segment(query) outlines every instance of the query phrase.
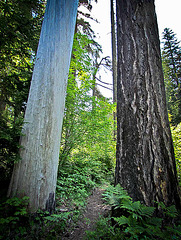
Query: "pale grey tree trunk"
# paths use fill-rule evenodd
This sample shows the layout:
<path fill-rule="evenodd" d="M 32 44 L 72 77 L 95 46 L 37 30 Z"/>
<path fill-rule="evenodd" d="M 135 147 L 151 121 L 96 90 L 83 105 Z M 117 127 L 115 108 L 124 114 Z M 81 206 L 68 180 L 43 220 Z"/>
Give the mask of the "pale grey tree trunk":
<path fill-rule="evenodd" d="M 117 157 L 115 183 L 120 183 L 123 187 L 127 189 L 133 200 L 139 200 L 148 205 L 155 205 L 154 201 L 163 202 L 167 205 L 175 204 L 179 209 L 180 205 L 180 200 L 173 146 L 167 113 L 164 83 L 161 59 L 159 37 L 155 9 L 154 0 L 117 0 L 118 56 L 118 105 L 117 110 L 118 126 Z"/>
<path fill-rule="evenodd" d="M 64 106 L 66 90 L 73 40 L 76 18 L 78 4 L 78 0 L 48 0 L 40 38 L 34 70 L 32 79 L 23 128 L 23 135 L 20 142 L 22 146 L 20 152 L 21 160 L 15 164 L 9 189 L 8 196 L 29 196 L 30 200 L 29 208 L 32 213 L 39 208 L 46 209 L 51 212 L 54 208 L 55 204 L 55 193 L 57 178 L 61 131 L 64 111 Z"/>

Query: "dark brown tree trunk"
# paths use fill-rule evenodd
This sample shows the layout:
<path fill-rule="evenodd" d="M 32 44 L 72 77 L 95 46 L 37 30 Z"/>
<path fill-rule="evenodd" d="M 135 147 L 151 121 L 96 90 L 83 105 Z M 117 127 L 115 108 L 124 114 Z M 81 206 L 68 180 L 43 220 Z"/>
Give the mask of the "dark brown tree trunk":
<path fill-rule="evenodd" d="M 174 153 L 171 135 L 167 113 L 165 92 L 160 50 L 160 46 L 154 0 L 117 0 L 118 56 L 118 105 L 117 109 L 118 125 L 117 158 L 115 184 L 120 183 L 128 192 L 134 200 L 139 200 L 149 206 L 154 205 L 154 201 L 162 201 L 167 205 L 175 204 L 179 209 L 180 205 L 179 189 L 175 163 Z"/>
<path fill-rule="evenodd" d="M 116 40 L 116 36 L 115 21 L 114 4 L 114 0 L 111 0 L 111 34 L 112 50 L 112 63 L 113 79 L 113 102 L 116 103 L 117 101 L 117 57 Z"/>
<path fill-rule="evenodd" d="M 112 51 L 112 64 L 113 82 L 113 103 L 117 103 L 117 56 L 116 39 L 116 35 L 115 22 L 114 1 L 115 0 L 110 0 L 111 6 L 111 33 Z M 113 136 L 116 141 L 117 136 L 116 129 L 117 118 L 115 110 L 113 113 L 114 123 L 114 129 Z"/>

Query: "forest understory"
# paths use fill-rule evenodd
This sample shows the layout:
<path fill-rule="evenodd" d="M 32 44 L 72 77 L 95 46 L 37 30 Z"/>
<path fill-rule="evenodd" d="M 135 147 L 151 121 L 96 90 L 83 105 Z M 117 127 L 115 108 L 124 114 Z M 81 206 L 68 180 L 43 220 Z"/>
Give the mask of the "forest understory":
<path fill-rule="evenodd" d="M 106 205 L 102 198 L 102 194 L 105 189 L 105 185 L 102 187 L 98 187 L 93 190 L 91 195 L 88 197 L 87 204 L 77 223 L 76 222 L 76 226 L 72 229 L 67 228 L 66 231 L 67 231 L 62 238 L 62 240 L 77 240 L 86 239 L 86 232 L 88 231 L 95 230 L 95 226 L 97 221 L 100 217 L 104 217 L 110 215 L 111 207 L 108 205 Z"/>

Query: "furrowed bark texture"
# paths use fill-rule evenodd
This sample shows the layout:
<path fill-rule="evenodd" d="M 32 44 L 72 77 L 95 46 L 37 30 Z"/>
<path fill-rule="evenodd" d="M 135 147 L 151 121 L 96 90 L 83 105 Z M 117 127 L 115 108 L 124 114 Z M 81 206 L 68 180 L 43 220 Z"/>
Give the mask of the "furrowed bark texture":
<path fill-rule="evenodd" d="M 115 184 L 120 183 L 128 192 L 134 200 L 138 200 L 150 206 L 154 205 L 154 201 L 163 201 L 166 205 L 175 204 L 179 209 L 180 203 L 179 190 L 171 135 L 167 113 L 163 74 L 162 69 L 159 38 L 154 4 L 154 0 L 117 0 L 117 17 L 118 39 L 118 105 L 117 109 L 118 125 L 117 158 Z"/>
<path fill-rule="evenodd" d="M 28 100 L 23 129 L 23 136 L 20 143 L 23 146 L 20 152 L 21 160 L 15 164 L 11 181 L 9 188 L 8 196 L 21 196 L 25 195 L 30 197 L 30 204 L 29 208 L 32 213 L 39 208 L 46 209 L 51 212 L 55 206 L 55 193 L 57 177 L 61 132 L 64 109 L 65 96 L 72 48 L 78 3 L 78 0 L 48 0 L 38 48 L 37 56 L 33 74 L 31 86 Z"/>

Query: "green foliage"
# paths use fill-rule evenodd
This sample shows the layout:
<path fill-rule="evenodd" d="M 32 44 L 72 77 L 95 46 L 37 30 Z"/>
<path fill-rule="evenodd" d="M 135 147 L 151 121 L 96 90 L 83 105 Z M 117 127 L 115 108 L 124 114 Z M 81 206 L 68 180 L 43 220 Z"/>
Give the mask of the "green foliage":
<path fill-rule="evenodd" d="M 95 42 L 87 36 L 78 32 L 74 38 L 73 50 L 69 74 L 65 107 L 60 154 L 60 160 L 57 185 L 57 202 L 59 206 L 62 206 L 72 212 L 72 220 L 76 221 L 80 214 L 86 203 L 86 199 L 94 187 L 108 177 L 113 177 L 112 171 L 115 161 L 115 143 L 112 139 L 113 131 L 113 120 L 112 114 L 114 106 L 104 98 L 92 97 L 92 90 L 94 86 L 94 81 L 91 80 L 93 69 L 91 62 L 90 53 L 93 46 L 95 47 Z"/>
<path fill-rule="evenodd" d="M 67 92 L 63 125 L 60 155 L 60 167 L 62 166 L 71 159 L 74 161 L 85 158 L 86 160 L 88 158 L 100 161 L 110 169 L 112 169 L 115 163 L 115 143 L 112 138 L 113 132 L 113 118 L 112 116 L 115 106 L 109 102 L 106 98 L 92 96 L 92 90 L 94 86 L 94 81 L 90 78 L 93 71 L 90 56 L 90 47 L 94 46 L 95 43 L 85 35 L 79 33 L 75 34 L 72 57 L 68 81 Z"/>
<path fill-rule="evenodd" d="M 126 191 L 119 185 L 119 184 L 114 187 L 111 185 L 109 186 L 103 194 L 103 196 L 106 202 L 113 207 L 118 208 L 121 206 L 122 201 L 126 201 L 126 199 L 128 203 L 131 199 L 128 195 Z"/>
<path fill-rule="evenodd" d="M 49 216 L 43 218 L 45 219 L 52 222 L 60 222 L 60 220 L 62 220 L 66 221 L 68 218 L 70 214 L 70 212 L 64 212 L 66 213 L 57 214 L 53 214 Z"/>
<path fill-rule="evenodd" d="M 27 211 L 27 207 L 29 198 L 25 196 L 21 199 L 20 199 L 16 197 L 9 199 L 5 202 L 0 205 L 0 239 L 5 239 L 2 237 L 6 236 L 6 239 L 9 239 L 8 236 L 11 237 L 11 232 L 16 232 L 17 234 L 26 232 L 26 230 L 23 225 L 22 222 L 26 222 L 27 220 L 28 213 Z"/>
<path fill-rule="evenodd" d="M 113 226 L 111 226 L 111 219 L 110 217 L 106 218 L 100 217 L 96 223 L 96 227 L 95 225 L 96 230 L 92 231 L 86 231 L 86 235 L 85 239 L 88 240 L 102 240 L 106 239 L 115 240 L 123 239 L 122 236 L 121 232 Z"/>
<path fill-rule="evenodd" d="M 174 146 L 175 154 L 176 163 L 178 175 L 180 187 L 181 185 L 181 123 L 179 124 L 175 127 L 171 126 L 172 137 Z"/>
<path fill-rule="evenodd" d="M 163 36 L 164 44 L 162 54 L 162 62 L 163 64 L 164 76 L 166 91 L 167 104 L 169 113 L 169 118 L 171 125 L 172 136 L 174 145 L 176 163 L 180 186 L 181 184 L 181 140 L 180 142 L 181 136 L 181 124 L 180 126 L 181 118 L 181 51 L 180 42 L 177 41 L 176 34 L 170 29 L 166 28 L 164 31 Z"/>
<path fill-rule="evenodd" d="M 15 120 L 10 118 L 10 116 L 2 116 L 0 113 L 0 120 L 1 124 L 0 133 L 0 154 L 1 158 L 0 165 L 0 182 L 4 182 L 4 180 L 9 178 L 11 173 L 11 170 L 13 166 L 13 163 L 19 160 L 19 158 L 18 151 L 20 147 L 19 142 L 19 138 L 21 135 L 21 129 L 23 121 L 23 120 L 22 116 L 20 116 Z"/>
<path fill-rule="evenodd" d="M 115 186 L 117 187 L 109 186 L 103 195 L 105 200 L 109 204 L 113 207 L 113 214 L 112 221 L 113 225 L 111 225 L 110 218 L 105 219 L 101 219 L 97 224 L 95 231 L 87 233 L 87 239 L 124 239 L 163 239 L 180 239 L 181 235 L 181 226 L 175 223 L 178 216 L 178 213 L 175 206 L 166 207 L 163 203 L 158 203 L 158 208 L 162 209 L 163 217 L 164 218 L 156 217 L 155 216 L 156 207 L 149 207 L 142 205 L 139 201 L 133 202 L 124 189 L 119 185 Z M 167 218 L 167 221 L 163 220 Z M 105 229 L 102 231 L 101 229 Z"/>
<path fill-rule="evenodd" d="M 35 55 L 38 43 L 42 20 L 44 12 L 44 1 L 40 0 L 7 0 L 9 1 L 2 0 L 0 3 L 0 78 L 0 146 L 0 171 L 2 186 L 4 188 L 4 181 L 9 179 L 11 174 L 12 168 L 14 161 L 18 160 L 19 141 L 22 123 L 24 115 L 29 89 Z"/>
<path fill-rule="evenodd" d="M 172 205 L 168 207 L 167 208 L 163 202 L 159 202 L 161 203 L 158 203 L 158 207 L 160 207 L 161 208 L 164 215 L 169 217 L 174 218 L 178 216 L 178 213 L 176 207 L 173 205 Z"/>
<path fill-rule="evenodd" d="M 14 239 L 56 239 L 62 234 L 65 229 L 67 222 L 70 218 L 71 212 L 57 212 L 49 216 L 49 212 L 44 211 L 40 210 L 36 213 L 32 215 L 28 213 L 27 208 L 29 202 L 29 198 L 25 196 L 21 199 L 16 197 L 9 199 L 0 205 L 0 239 L 7 239 L 5 240 Z"/>
<path fill-rule="evenodd" d="M 101 162 L 95 161 L 90 159 L 88 160 L 83 159 L 78 161 L 77 158 L 75 161 L 67 162 L 66 165 L 62 166 L 59 170 L 58 174 L 57 187 L 57 196 L 58 204 L 60 205 L 66 202 L 66 205 L 68 205 L 68 208 L 72 210 L 78 209 L 82 210 L 80 209 L 85 205 L 86 201 L 86 199 L 90 193 L 93 188 L 99 183 L 104 180 L 106 174 L 105 172 L 105 168 L 103 167 Z"/>
<path fill-rule="evenodd" d="M 75 166 L 74 165 L 72 169 L 70 165 L 69 167 L 69 171 L 66 171 L 68 170 L 62 168 L 59 172 L 59 175 L 57 183 L 57 193 L 59 198 L 61 198 L 61 200 L 66 199 L 67 201 L 70 200 L 77 201 L 77 204 L 80 204 L 81 201 L 85 200 L 85 199 L 88 195 L 88 190 L 90 190 L 90 186 L 91 187 L 95 185 L 88 176 L 88 173 L 84 172 L 84 169 L 79 168 L 79 169 Z"/>

